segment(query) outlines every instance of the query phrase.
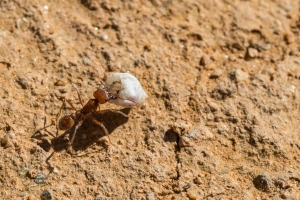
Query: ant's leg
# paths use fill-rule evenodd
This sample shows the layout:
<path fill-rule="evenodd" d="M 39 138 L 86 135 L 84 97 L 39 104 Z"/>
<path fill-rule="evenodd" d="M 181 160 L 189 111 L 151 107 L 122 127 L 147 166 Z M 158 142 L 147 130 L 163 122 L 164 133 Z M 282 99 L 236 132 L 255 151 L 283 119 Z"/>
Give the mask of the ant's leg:
<path fill-rule="evenodd" d="M 105 126 L 100 122 L 93 118 L 94 117 L 89 116 L 95 124 L 96 124 L 102 128 L 105 134 L 106 135 L 107 135 L 111 144 L 112 144 L 111 140 L 110 139 L 109 134 Z"/>
<path fill-rule="evenodd" d="M 63 97 L 63 101 L 62 99 L 63 103 L 61 107 L 59 112 L 56 117 L 56 123 L 57 121 L 57 120 L 61 114 L 62 109 L 65 107 L 65 102 L 66 100 L 68 104 L 76 111 L 78 111 L 76 109 L 70 101 L 64 98 Z"/>
<path fill-rule="evenodd" d="M 81 97 L 77 88 L 75 84 L 73 82 L 73 87 L 74 87 L 77 93 L 79 101 L 83 108 L 83 103 Z"/>
<path fill-rule="evenodd" d="M 66 99 L 64 97 L 62 101 L 63 101 L 63 102 L 58 114 L 57 114 L 55 122 L 56 124 L 56 128 L 57 132 L 56 130 L 56 135 L 58 135 L 58 129 L 59 131 L 58 124 L 58 119 L 61 114 L 62 109 L 65 107 L 65 103 Z"/>
<path fill-rule="evenodd" d="M 48 166 L 50 169 L 50 171 L 48 175 L 47 174 L 47 178 L 51 172 L 52 173 L 54 169 L 54 167 L 52 167 L 49 161 L 53 156 L 55 153 L 55 151 L 54 151 L 50 154 L 51 155 L 47 157 L 46 162 Z"/>
<path fill-rule="evenodd" d="M 65 98 L 63 98 L 62 102 L 63 100 L 63 102 L 60 109 L 58 115 L 57 113 L 56 119 L 58 119 L 61 114 L 62 109 L 65 107 Z"/>
<path fill-rule="evenodd" d="M 119 110 L 115 109 L 105 109 L 107 110 L 103 110 L 93 111 L 96 112 L 98 114 L 102 114 L 108 112 L 112 112 L 120 114 L 124 116 L 124 117 L 128 117 L 129 116 Z"/>
<path fill-rule="evenodd" d="M 77 130 L 82 124 L 83 123 L 83 119 L 81 119 L 76 126 L 72 134 L 71 138 L 69 142 L 69 145 L 67 149 L 70 153 L 71 147 L 72 149 L 73 141 L 74 141 Z"/>

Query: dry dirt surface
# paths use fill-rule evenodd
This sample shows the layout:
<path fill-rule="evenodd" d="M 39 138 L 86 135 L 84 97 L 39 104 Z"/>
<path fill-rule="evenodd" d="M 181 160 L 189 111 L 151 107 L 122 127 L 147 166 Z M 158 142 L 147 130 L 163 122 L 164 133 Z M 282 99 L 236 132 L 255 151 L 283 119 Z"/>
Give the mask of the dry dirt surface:
<path fill-rule="evenodd" d="M 71 199 L 105 200 L 114 199 L 148 200 L 255 199 L 300 199 L 300 45 L 300 0 L 184 0 L 180 1 L 162 0 L 134 0 L 130 1 L 112 0 L 66 0 L 62 1 L 30 0 L 0 0 L 0 7 L 0 166 L 0 199 L 26 199 L 30 200 Z M 99 109 L 117 108 L 128 114 L 128 118 L 113 112 L 102 114 L 93 113 L 89 115 L 105 125 L 109 133 L 107 138 L 101 128 L 88 117 L 77 132 L 71 153 L 67 151 L 69 138 L 74 127 L 66 131 L 57 131 L 55 124 L 64 98 L 69 99 L 77 109 L 81 108 L 73 83 L 77 86 L 84 103 L 93 97 L 93 93 L 99 86 L 98 69 L 103 80 L 113 72 L 129 72 L 139 79 L 149 98 L 140 109 L 123 109 L 109 103 L 101 105 Z M 68 105 L 62 112 L 61 116 L 75 112 Z"/>

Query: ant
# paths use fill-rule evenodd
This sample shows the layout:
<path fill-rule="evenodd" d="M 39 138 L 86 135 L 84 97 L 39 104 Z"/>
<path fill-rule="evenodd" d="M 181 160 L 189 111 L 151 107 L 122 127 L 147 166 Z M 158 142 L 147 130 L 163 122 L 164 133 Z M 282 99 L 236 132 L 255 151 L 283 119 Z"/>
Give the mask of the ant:
<path fill-rule="evenodd" d="M 107 86 L 102 87 L 104 88 L 97 88 L 97 90 L 93 93 L 94 99 L 90 99 L 84 106 L 80 96 L 79 92 L 76 87 L 74 83 L 73 85 L 77 93 L 79 101 L 82 106 L 81 110 L 77 110 L 69 100 L 65 99 L 63 99 L 63 103 L 57 116 L 57 118 L 60 116 L 61 112 L 65 105 L 65 101 L 76 111 L 70 115 L 66 115 L 60 118 L 57 129 L 62 130 L 68 130 L 73 126 L 75 122 L 77 123 L 71 136 L 71 138 L 69 142 L 68 150 L 70 153 L 72 146 L 77 130 L 82 124 L 85 118 L 87 117 L 91 118 L 93 122 L 102 128 L 105 134 L 109 137 L 108 131 L 107 130 L 103 124 L 95 119 L 90 115 L 89 114 L 93 112 L 98 114 L 102 114 L 109 111 L 113 112 L 118 113 L 126 117 L 128 117 L 129 116 L 120 111 L 115 109 L 99 110 L 97 110 L 98 106 L 107 102 L 110 100 L 121 98 L 116 94 L 109 92 L 109 87 Z M 99 75 L 99 80 L 102 85 L 105 85 L 101 80 Z"/>

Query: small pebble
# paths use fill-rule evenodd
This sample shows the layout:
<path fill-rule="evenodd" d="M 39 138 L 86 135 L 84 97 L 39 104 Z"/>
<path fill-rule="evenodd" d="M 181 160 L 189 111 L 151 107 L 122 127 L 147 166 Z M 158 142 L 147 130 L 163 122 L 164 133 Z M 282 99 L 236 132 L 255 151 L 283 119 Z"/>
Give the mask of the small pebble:
<path fill-rule="evenodd" d="M 214 135 L 207 127 L 200 124 L 199 124 L 189 131 L 188 130 L 188 135 L 189 137 L 197 139 L 202 141 L 205 140 L 209 140 L 214 138 L 215 137 Z"/>
<path fill-rule="evenodd" d="M 89 65 L 89 58 L 88 57 L 84 57 L 83 59 L 83 63 L 86 65 Z"/>
<path fill-rule="evenodd" d="M 200 65 L 205 66 L 209 64 L 210 62 L 210 56 L 206 55 L 203 55 L 200 61 Z"/>
<path fill-rule="evenodd" d="M 63 94 L 68 92 L 67 88 L 61 88 L 59 89 L 58 89 L 60 93 L 62 93 Z"/>
<path fill-rule="evenodd" d="M 170 191 L 167 189 L 163 189 L 161 193 L 163 196 L 170 194 Z"/>
<path fill-rule="evenodd" d="M 191 127 L 191 124 L 188 123 L 184 121 L 179 120 L 175 122 L 172 127 L 173 131 L 179 135 L 180 136 L 185 135 Z"/>
<path fill-rule="evenodd" d="M 121 65 L 119 62 L 109 62 L 108 64 L 108 68 L 110 72 L 114 72 L 121 71 L 122 66 Z"/>
<path fill-rule="evenodd" d="M 35 179 L 38 173 L 36 169 L 31 169 L 27 172 L 27 176 L 32 179 Z"/>
<path fill-rule="evenodd" d="M 97 35 L 101 38 L 100 39 L 104 40 L 108 40 L 108 35 L 103 33 L 101 33 Z"/>
<path fill-rule="evenodd" d="M 39 50 L 42 52 L 42 53 L 47 51 L 48 49 L 46 44 L 44 43 L 39 42 L 38 45 Z"/>
<path fill-rule="evenodd" d="M 218 104 L 214 102 L 213 103 L 212 101 L 208 103 L 209 106 L 211 111 L 214 112 L 218 111 L 219 109 L 220 111 L 220 108 Z"/>
<path fill-rule="evenodd" d="M 33 195 L 29 195 L 27 198 L 27 200 L 36 200 L 36 197 Z"/>
<path fill-rule="evenodd" d="M 299 51 L 297 47 L 293 47 L 290 52 L 289 54 L 292 55 L 297 55 L 297 54 Z"/>
<path fill-rule="evenodd" d="M 194 179 L 194 183 L 198 185 L 204 184 L 203 183 L 203 182 L 201 178 L 200 177 L 197 177 Z"/>
<path fill-rule="evenodd" d="M 30 85 L 29 84 L 28 80 L 26 78 L 22 77 L 18 77 L 18 79 L 16 80 L 18 84 L 23 88 L 21 89 L 28 89 Z"/>
<path fill-rule="evenodd" d="M 146 198 L 148 199 L 146 200 L 154 200 L 155 198 L 154 199 L 154 195 L 155 194 L 152 193 L 148 194 Z"/>
<path fill-rule="evenodd" d="M 258 175 L 258 176 L 254 178 L 253 182 L 256 188 L 260 190 L 265 192 L 269 192 L 270 191 L 271 183 L 271 182 L 265 174 L 262 174 Z"/>
<path fill-rule="evenodd" d="M 182 147 L 190 147 L 194 145 L 191 139 L 192 138 L 190 138 L 186 136 L 182 136 L 181 138 L 180 136 L 179 142 L 179 146 Z"/>
<path fill-rule="evenodd" d="M 223 72 L 222 69 L 218 68 L 214 70 L 210 76 L 210 78 L 217 78 L 221 76 Z"/>
<path fill-rule="evenodd" d="M 57 80 L 54 85 L 57 86 L 65 86 L 66 85 L 65 82 L 61 81 L 62 80 Z"/>
<path fill-rule="evenodd" d="M 150 51 L 152 50 L 152 47 L 149 43 L 145 45 L 144 48 L 145 50 Z"/>
<path fill-rule="evenodd" d="M 215 63 L 212 62 L 207 65 L 205 67 L 206 70 L 213 70 L 217 68 Z"/>
<path fill-rule="evenodd" d="M 245 72 L 239 69 L 238 68 L 235 72 L 235 77 L 237 82 L 245 81 L 245 80 L 249 78 L 249 75 Z"/>
<path fill-rule="evenodd" d="M 284 39 L 287 44 L 291 44 L 295 42 L 296 38 L 295 40 L 295 37 L 293 33 L 287 33 L 286 35 L 285 33 Z"/>
<path fill-rule="evenodd" d="M 109 62 L 110 61 L 114 61 L 115 59 L 114 53 L 111 51 L 106 51 L 104 50 L 101 52 L 105 59 L 105 60 Z"/>
<path fill-rule="evenodd" d="M 247 49 L 246 59 L 252 59 L 258 57 L 258 50 L 254 48 L 251 48 L 251 47 Z"/>
<path fill-rule="evenodd" d="M 187 194 L 189 199 L 192 200 L 196 200 L 197 198 L 197 196 L 195 192 L 193 191 L 189 191 Z"/>
<path fill-rule="evenodd" d="M 52 200 L 52 195 L 50 191 L 48 190 L 44 190 L 42 194 L 41 195 L 41 200 Z"/>
<path fill-rule="evenodd" d="M 7 135 L 5 135 L 5 136 L 1 138 L 1 146 L 5 148 L 8 148 L 12 146 L 12 144 L 9 136 Z"/>

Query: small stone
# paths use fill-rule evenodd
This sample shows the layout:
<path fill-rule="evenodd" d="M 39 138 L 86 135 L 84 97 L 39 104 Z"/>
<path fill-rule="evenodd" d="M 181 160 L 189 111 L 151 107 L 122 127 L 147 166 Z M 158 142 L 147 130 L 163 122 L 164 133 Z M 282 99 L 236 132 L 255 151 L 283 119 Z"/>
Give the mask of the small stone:
<path fill-rule="evenodd" d="M 296 38 L 295 40 L 295 37 L 293 33 L 287 33 L 286 35 L 285 33 L 284 39 L 287 44 L 291 44 L 295 42 Z"/>
<path fill-rule="evenodd" d="M 209 102 L 208 104 L 210 108 L 210 109 L 212 112 L 216 112 L 216 111 L 220 110 L 220 108 L 218 104 L 214 102 Z"/>
<path fill-rule="evenodd" d="M 57 86 L 65 86 L 66 85 L 65 82 L 61 81 L 62 80 L 57 80 L 54 85 Z"/>
<path fill-rule="evenodd" d="M 110 72 L 114 72 L 121 71 L 122 66 L 120 66 L 122 65 L 118 62 L 110 61 L 112 62 L 108 62 L 108 68 Z"/>
<path fill-rule="evenodd" d="M 108 40 L 108 35 L 103 33 L 99 33 L 98 36 L 99 36 L 101 40 Z"/>
<path fill-rule="evenodd" d="M 125 144 L 124 140 L 121 139 L 116 143 L 120 145 L 125 145 Z"/>
<path fill-rule="evenodd" d="M 35 179 L 38 173 L 36 169 L 31 169 L 27 172 L 27 176 L 32 179 Z"/>
<path fill-rule="evenodd" d="M 39 49 L 42 53 L 47 51 L 48 49 L 46 44 L 41 42 L 40 43 L 39 41 L 38 46 Z"/>
<path fill-rule="evenodd" d="M 83 63 L 86 65 L 89 65 L 89 58 L 88 57 L 84 57 L 83 59 Z"/>
<path fill-rule="evenodd" d="M 239 69 L 238 68 L 235 72 L 235 77 L 237 82 L 245 81 L 245 80 L 249 78 L 249 75 L 245 72 Z"/>
<path fill-rule="evenodd" d="M 48 190 L 44 190 L 42 194 L 41 195 L 41 200 L 52 200 L 52 195 L 50 191 Z"/>
<path fill-rule="evenodd" d="M 1 146 L 5 148 L 8 148 L 12 146 L 12 144 L 9 136 L 7 135 L 5 135 L 5 136 L 1 138 Z"/>
<path fill-rule="evenodd" d="M 205 66 L 209 64 L 210 62 L 210 56 L 206 55 L 203 55 L 200 61 L 200 65 Z"/>
<path fill-rule="evenodd" d="M 145 50 L 150 51 L 152 50 L 152 47 L 149 43 L 145 45 L 144 48 Z"/>
<path fill-rule="evenodd" d="M 146 200 L 147 199 L 148 200 L 154 200 L 155 198 L 154 199 L 154 194 L 153 193 L 147 194 Z"/>
<path fill-rule="evenodd" d="M 213 139 L 215 137 L 213 133 L 206 127 L 202 125 L 198 125 L 193 128 L 193 129 L 188 132 L 188 136 L 192 138 L 194 138 L 198 140 L 206 140 Z"/>
<path fill-rule="evenodd" d="M 190 138 L 186 136 L 182 136 L 181 138 L 180 136 L 179 142 L 179 146 L 182 147 L 190 147 L 194 145 L 191 139 L 192 138 Z"/>
<path fill-rule="evenodd" d="M 16 81 L 22 88 L 23 89 L 28 89 L 30 87 L 29 80 L 28 82 L 27 78 L 19 76 L 17 80 Z"/>
<path fill-rule="evenodd" d="M 212 62 L 207 65 L 205 67 L 206 70 L 213 70 L 217 68 L 215 63 Z"/>
<path fill-rule="evenodd" d="M 36 200 L 36 197 L 33 195 L 29 195 L 27 198 L 27 200 Z"/>
<path fill-rule="evenodd" d="M 258 50 L 254 48 L 249 47 L 247 50 L 246 57 L 246 59 L 252 59 L 258 57 Z"/>
<path fill-rule="evenodd" d="M 198 185 L 204 184 L 203 183 L 203 182 L 201 178 L 200 177 L 197 177 L 194 179 L 194 183 Z"/>
<path fill-rule="evenodd" d="M 179 120 L 175 122 L 172 127 L 173 131 L 179 135 L 180 136 L 185 135 L 191 127 L 191 124 L 188 123 L 184 121 L 180 120 Z"/>
<path fill-rule="evenodd" d="M 62 93 L 63 94 L 68 92 L 67 88 L 61 88 L 59 89 L 58 89 L 60 93 Z"/>
<path fill-rule="evenodd" d="M 59 172 L 59 170 L 55 167 L 54 167 L 52 172 L 55 174 L 58 174 Z"/>
<path fill-rule="evenodd" d="M 170 194 L 171 193 L 170 190 L 166 189 L 163 189 L 161 193 L 161 195 L 165 196 L 166 195 Z"/>
<path fill-rule="evenodd" d="M 110 145 L 111 145 L 110 140 L 108 136 L 103 136 L 105 137 L 101 137 L 97 142 L 97 143 L 107 147 Z"/>
<path fill-rule="evenodd" d="M 195 192 L 193 191 L 188 191 L 188 193 L 187 194 L 189 199 L 192 200 L 196 200 L 197 198 L 197 196 Z"/>
<path fill-rule="evenodd" d="M 217 78 L 221 76 L 223 72 L 222 69 L 218 68 L 214 70 L 210 76 L 210 78 Z"/>
<path fill-rule="evenodd" d="M 258 175 L 258 176 L 254 178 L 253 182 L 256 188 L 260 190 L 265 192 L 269 192 L 270 191 L 271 183 L 271 182 L 265 174 L 262 174 Z"/>
<path fill-rule="evenodd" d="M 233 62 L 237 60 L 236 56 L 235 55 L 231 55 L 230 57 L 229 55 L 229 61 L 232 61 Z"/>
<path fill-rule="evenodd" d="M 299 51 L 300 50 L 296 47 L 293 47 L 290 52 L 289 54 L 292 55 L 297 55 L 297 54 Z"/>
<path fill-rule="evenodd" d="M 101 52 L 105 59 L 105 60 L 109 62 L 110 61 L 115 61 L 115 57 L 113 51 L 106 51 L 104 50 Z"/>

